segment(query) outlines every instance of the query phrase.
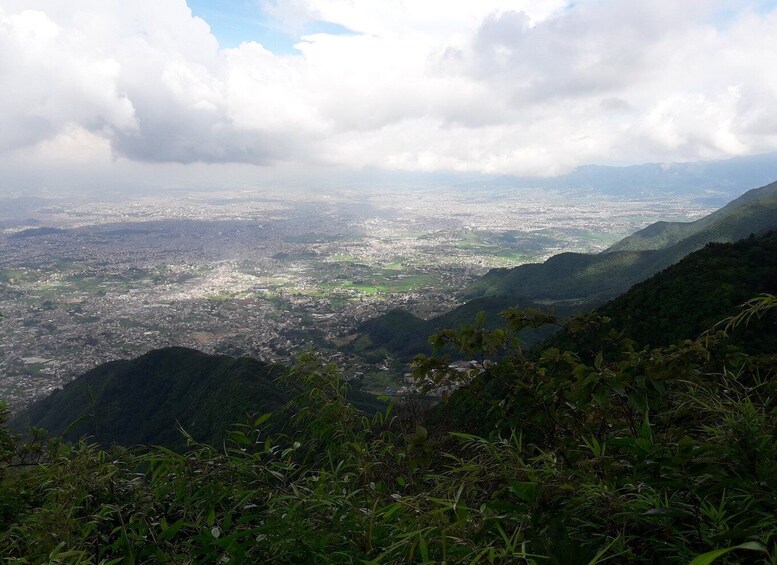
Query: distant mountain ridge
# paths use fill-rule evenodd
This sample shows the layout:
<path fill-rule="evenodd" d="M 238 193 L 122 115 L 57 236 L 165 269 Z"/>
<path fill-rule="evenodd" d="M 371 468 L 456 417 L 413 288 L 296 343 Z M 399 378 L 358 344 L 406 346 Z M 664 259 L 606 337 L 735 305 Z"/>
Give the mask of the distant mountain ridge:
<path fill-rule="evenodd" d="M 759 188 L 750 190 L 720 209 L 698 220 L 691 222 L 671 222 L 659 221 L 621 240 L 606 250 L 607 252 L 618 251 L 637 251 L 662 249 L 678 243 L 684 239 L 696 234 L 720 221 L 725 221 L 727 217 L 735 216 L 738 209 L 743 208 L 740 212 L 747 211 L 747 206 L 753 203 L 760 203 L 757 205 L 769 205 L 771 200 L 777 198 L 777 182 Z M 759 223 L 755 228 L 762 229 Z"/>
<path fill-rule="evenodd" d="M 551 308 L 561 317 L 602 305 L 608 300 L 625 292 L 632 286 L 676 263 L 689 254 L 711 242 L 732 242 L 777 228 L 777 182 L 747 192 L 724 207 L 694 222 L 656 222 L 599 254 L 563 253 L 549 258 L 545 263 L 527 264 L 509 269 L 494 269 L 465 289 L 466 304 L 430 320 L 422 320 L 405 311 L 395 310 L 365 322 L 357 330 L 359 337 L 351 344 L 355 353 L 378 356 L 388 353 L 405 360 L 411 359 L 415 353 L 429 353 L 428 336 L 438 330 L 472 322 L 479 311 L 487 312 L 489 325 L 498 324 L 497 313 L 511 306 Z M 528 345 L 542 338 L 542 333 L 524 336 Z"/>
<path fill-rule="evenodd" d="M 549 177 L 486 174 L 457 172 L 434 173 L 370 171 L 369 179 L 371 183 L 381 187 L 446 187 L 463 190 L 470 194 L 474 191 L 503 191 L 512 193 L 524 189 L 545 189 L 572 192 L 577 195 L 588 192 L 624 197 L 635 197 L 648 195 L 675 194 L 690 195 L 713 206 L 721 205 L 749 187 L 762 186 L 777 180 L 777 153 L 772 152 L 758 155 L 742 156 L 722 160 L 664 163 L 657 162 L 623 166 L 590 164 L 579 166 L 566 173 Z M 349 185 L 362 188 L 365 183 L 363 177 L 354 176 L 346 179 L 339 178 L 335 186 Z"/>
<path fill-rule="evenodd" d="M 642 194 L 673 193 L 696 194 L 702 191 L 718 191 L 730 195 L 736 194 L 747 187 L 760 186 L 773 182 L 777 177 L 777 153 L 764 154 L 731 158 L 722 160 L 673 163 L 650 163 L 628 166 L 614 166 L 586 165 L 578 167 L 569 173 L 548 181 L 548 186 L 558 185 L 562 182 L 571 187 L 589 188 L 604 193 L 624 195 L 629 194 Z"/>
<path fill-rule="evenodd" d="M 540 264 L 527 264 L 508 269 L 494 269 L 465 289 L 464 297 L 469 299 L 488 296 L 514 296 L 546 302 L 571 300 L 600 302 L 624 292 L 631 286 L 667 267 L 710 242 L 731 242 L 777 228 L 777 182 L 751 191 L 721 209 L 695 222 L 666 222 L 653 224 L 616 244 L 604 252 L 597 254 L 563 253 L 552 257 Z"/>

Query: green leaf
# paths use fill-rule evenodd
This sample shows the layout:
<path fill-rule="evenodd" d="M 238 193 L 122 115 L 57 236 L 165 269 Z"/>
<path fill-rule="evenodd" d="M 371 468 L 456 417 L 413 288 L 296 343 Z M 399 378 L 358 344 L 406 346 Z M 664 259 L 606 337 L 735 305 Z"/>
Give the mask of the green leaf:
<path fill-rule="evenodd" d="M 92 416 L 89 414 L 85 414 L 75 420 L 66 427 L 61 434 L 61 436 L 65 436 L 67 434 L 81 423 Z"/>
<path fill-rule="evenodd" d="M 653 508 L 648 510 L 643 513 L 644 516 L 669 517 L 685 517 L 691 514 L 689 511 L 681 509 L 673 508 Z"/>
<path fill-rule="evenodd" d="M 538 490 L 538 485 L 536 482 L 532 482 L 510 481 L 510 489 L 517 497 L 526 502 L 532 503 L 536 501 Z"/>
<path fill-rule="evenodd" d="M 430 562 L 427 543 L 422 534 L 419 537 L 419 546 L 421 555 L 423 562 Z"/>
<path fill-rule="evenodd" d="M 162 540 L 167 541 L 173 538 L 178 532 L 185 524 L 184 520 L 182 519 L 176 522 L 168 527 L 162 527 L 163 531 L 161 537 Z"/>
<path fill-rule="evenodd" d="M 272 412 L 268 412 L 270 413 L 266 413 L 259 417 L 254 421 L 254 427 L 257 427 L 261 425 L 265 422 L 272 416 Z"/>
<path fill-rule="evenodd" d="M 456 438 L 467 440 L 478 440 L 482 439 L 480 437 L 475 435 L 458 432 L 450 432 L 449 435 Z"/>
<path fill-rule="evenodd" d="M 592 392 L 592 398 L 596 401 L 599 406 L 605 406 L 609 397 L 609 391 L 603 387 L 599 387 Z"/>
<path fill-rule="evenodd" d="M 398 511 L 402 509 L 402 505 L 398 503 L 394 503 L 387 507 L 383 512 L 383 519 L 387 520 L 394 514 Z"/>
<path fill-rule="evenodd" d="M 766 553 L 768 553 L 765 547 L 760 543 L 752 541 L 750 542 L 746 542 L 736 546 L 711 551 L 698 556 L 691 561 L 690 565 L 708 565 L 712 563 L 720 557 L 738 549 L 744 549 Z"/>
<path fill-rule="evenodd" d="M 645 396 L 641 393 L 631 393 L 628 397 L 628 403 L 630 407 L 642 414 L 645 414 L 648 408 L 647 400 Z"/>
<path fill-rule="evenodd" d="M 244 433 L 240 431 L 232 431 L 228 433 L 229 438 L 236 443 L 242 445 L 250 445 L 253 443 L 248 436 Z"/>
<path fill-rule="evenodd" d="M 560 350 L 557 348 L 548 348 L 543 352 L 542 356 L 542 360 L 551 362 L 559 360 L 560 356 Z"/>
<path fill-rule="evenodd" d="M 418 424 L 414 433 L 412 434 L 407 434 L 406 438 L 409 443 L 417 444 L 421 444 L 425 443 L 428 437 L 428 432 L 426 428 Z"/>

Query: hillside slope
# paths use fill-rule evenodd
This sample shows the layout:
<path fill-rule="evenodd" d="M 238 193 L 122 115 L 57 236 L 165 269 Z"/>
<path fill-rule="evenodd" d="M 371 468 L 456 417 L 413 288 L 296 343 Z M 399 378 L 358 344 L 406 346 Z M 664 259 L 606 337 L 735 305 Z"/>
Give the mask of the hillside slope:
<path fill-rule="evenodd" d="M 635 349 L 639 351 L 646 347 L 669 347 L 683 340 L 695 339 L 721 321 L 740 312 L 741 305 L 762 293 L 777 295 L 777 230 L 758 237 L 749 237 L 734 243 L 711 243 L 596 309 L 595 313 L 610 319 L 609 323 L 590 332 L 576 333 L 561 331 L 536 346 L 529 354 L 534 360 L 550 349 L 576 351 L 584 361 L 592 362 L 598 352 L 605 352 L 604 359 L 609 358 L 604 345 L 610 338 L 610 330 L 635 342 Z M 719 353 L 731 362 L 743 353 L 760 357 L 765 379 L 777 372 L 777 310 L 760 318 L 754 317 L 731 333 Z M 432 413 L 432 421 L 481 435 L 497 423 L 482 413 L 482 408 L 465 386 Z M 510 381 L 487 379 L 474 382 L 479 395 L 499 399 L 506 395 Z"/>
<path fill-rule="evenodd" d="M 158 444 L 168 446 L 181 446 L 184 440 L 176 428 L 180 425 L 198 441 L 220 443 L 225 430 L 234 422 L 243 420 L 247 414 L 273 411 L 282 407 L 290 398 L 290 394 L 274 381 L 282 372 L 282 368 L 251 359 L 209 355 L 187 348 L 167 348 L 152 351 L 136 359 L 111 362 L 96 367 L 30 407 L 15 418 L 13 424 L 18 430 L 29 425 L 44 428 L 56 435 L 64 434 L 65 439 L 75 440 L 86 433 L 104 445 Z M 80 417 L 80 422 L 64 433 Z"/>
<path fill-rule="evenodd" d="M 248 416 L 280 411 L 291 398 L 302 391 L 302 387 L 277 382 L 278 377 L 288 373 L 287 367 L 266 364 L 253 358 L 234 358 L 222 355 L 209 355 L 192 349 L 173 347 L 151 351 L 135 359 L 110 362 L 92 369 L 17 415 L 10 425 L 21 432 L 32 426 L 42 428 L 73 441 L 85 435 L 105 446 L 115 443 L 120 445 L 157 444 L 172 448 L 184 447 L 184 438 L 178 430 L 179 425 L 196 440 L 220 446 L 226 432 L 233 423 L 242 421 Z M 377 398 L 354 390 L 348 398 L 358 408 L 369 413 L 385 407 Z M 277 429 L 285 422 L 280 417 L 269 422 Z"/>
<path fill-rule="evenodd" d="M 432 348 L 428 341 L 431 335 L 443 329 L 456 328 L 464 324 L 472 324 L 480 312 L 484 312 L 486 316 L 484 327 L 491 329 L 498 327 L 502 321 L 498 314 L 511 307 L 548 309 L 543 306 L 521 298 L 502 296 L 474 299 L 446 313 L 427 320 L 420 319 L 401 309 L 395 309 L 361 324 L 357 329 L 359 336 L 349 347 L 352 352 L 366 357 L 378 359 L 390 355 L 404 362 L 408 362 L 417 354 L 431 354 Z M 551 334 L 551 329 L 528 330 L 520 336 L 525 345 L 531 345 Z M 579 311 L 579 303 L 558 303 L 553 305 L 553 311 L 562 318 Z M 449 351 L 454 357 L 458 357 L 455 351 Z"/>
<path fill-rule="evenodd" d="M 763 187 L 751 190 L 731 202 L 722 208 L 698 220 L 691 222 L 657 222 L 621 240 L 609 248 L 606 252 L 619 251 L 638 251 L 662 249 L 676 244 L 683 240 L 700 232 L 720 220 L 730 217 L 736 217 L 738 209 L 752 202 L 760 200 L 767 200 L 777 197 L 777 181 Z"/>
<path fill-rule="evenodd" d="M 710 242 L 734 242 L 753 233 L 757 235 L 777 227 L 777 182 L 764 187 L 750 191 L 736 201 L 708 216 L 687 225 L 665 223 L 646 228 L 647 232 L 638 238 L 613 246 L 609 251 L 598 254 L 565 253 L 552 257 L 542 264 L 528 264 L 508 269 L 494 269 L 468 287 L 463 294 L 467 299 L 485 296 L 519 296 L 533 300 L 550 301 L 565 300 L 602 301 L 624 292 L 630 287 L 678 261 L 690 253 Z M 658 249 L 641 250 L 632 248 L 653 246 Z"/>
<path fill-rule="evenodd" d="M 521 265 L 512 269 L 494 269 L 464 290 L 467 303 L 445 314 L 429 320 L 422 320 L 402 310 L 395 310 L 363 323 L 357 330 L 359 336 L 352 344 L 353 353 L 370 356 L 394 355 L 402 360 L 409 360 L 417 353 L 430 353 L 427 337 L 436 331 L 472 322 L 479 311 L 487 312 L 489 326 L 499 323 L 498 313 L 510 306 L 552 308 L 560 317 L 597 307 L 711 242 L 732 242 L 777 228 L 777 183 L 750 190 L 724 207 L 694 222 L 681 223 L 657 222 L 599 254 L 563 253 L 549 258 L 545 263 Z M 535 332 L 522 336 L 528 345 L 546 337 L 548 333 Z"/>
<path fill-rule="evenodd" d="M 598 309 L 600 313 L 612 319 L 612 324 L 642 345 L 667 346 L 681 339 L 695 338 L 725 317 L 735 314 L 739 306 L 760 293 L 777 294 L 777 230 L 760 237 L 750 237 L 731 244 L 711 243 L 648 279 L 634 286 L 627 292 Z M 777 349 L 777 332 L 765 330 L 754 320 L 747 336 L 741 343 L 748 349 L 758 352 L 770 349 L 760 342 L 770 340 L 772 349 Z"/>

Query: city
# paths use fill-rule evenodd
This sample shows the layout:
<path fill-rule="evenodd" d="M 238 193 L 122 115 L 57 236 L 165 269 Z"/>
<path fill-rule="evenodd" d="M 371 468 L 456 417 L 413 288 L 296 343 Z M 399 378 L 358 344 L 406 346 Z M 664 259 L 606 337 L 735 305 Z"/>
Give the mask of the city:
<path fill-rule="evenodd" d="M 389 360 L 370 363 L 338 349 L 354 338 L 358 324 L 398 305 L 425 319 L 459 305 L 458 290 L 491 268 L 540 261 L 562 251 L 594 252 L 657 219 L 692 219 L 710 210 L 688 198 L 591 201 L 559 192 L 521 191 L 483 195 L 446 190 L 436 192 L 419 190 L 389 195 L 345 190 L 318 195 L 251 192 L 220 194 L 191 192 L 100 201 L 43 199 L 24 205 L 25 199 L 8 197 L 0 241 L 0 393 L 14 411 L 100 363 L 138 355 L 155 348 L 179 344 L 211 353 L 252 356 L 271 362 L 291 363 L 294 353 L 312 347 L 339 361 L 347 361 L 352 373 L 374 375 L 389 368 Z M 376 378 L 375 387 L 398 381 Z"/>

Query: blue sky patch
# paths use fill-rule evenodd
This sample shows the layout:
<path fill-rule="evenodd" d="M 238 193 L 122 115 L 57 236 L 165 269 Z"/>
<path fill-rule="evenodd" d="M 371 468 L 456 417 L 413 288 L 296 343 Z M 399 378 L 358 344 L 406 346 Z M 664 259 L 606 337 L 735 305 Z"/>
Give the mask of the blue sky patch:
<path fill-rule="evenodd" d="M 271 52 L 278 54 L 299 54 L 294 46 L 303 34 L 322 33 L 336 35 L 350 35 L 355 33 L 339 24 L 322 21 L 309 22 L 300 33 L 293 32 L 265 13 L 257 0 L 188 0 L 188 5 L 194 15 L 203 19 L 207 22 L 222 48 L 233 48 L 246 41 L 255 41 L 260 43 Z"/>

